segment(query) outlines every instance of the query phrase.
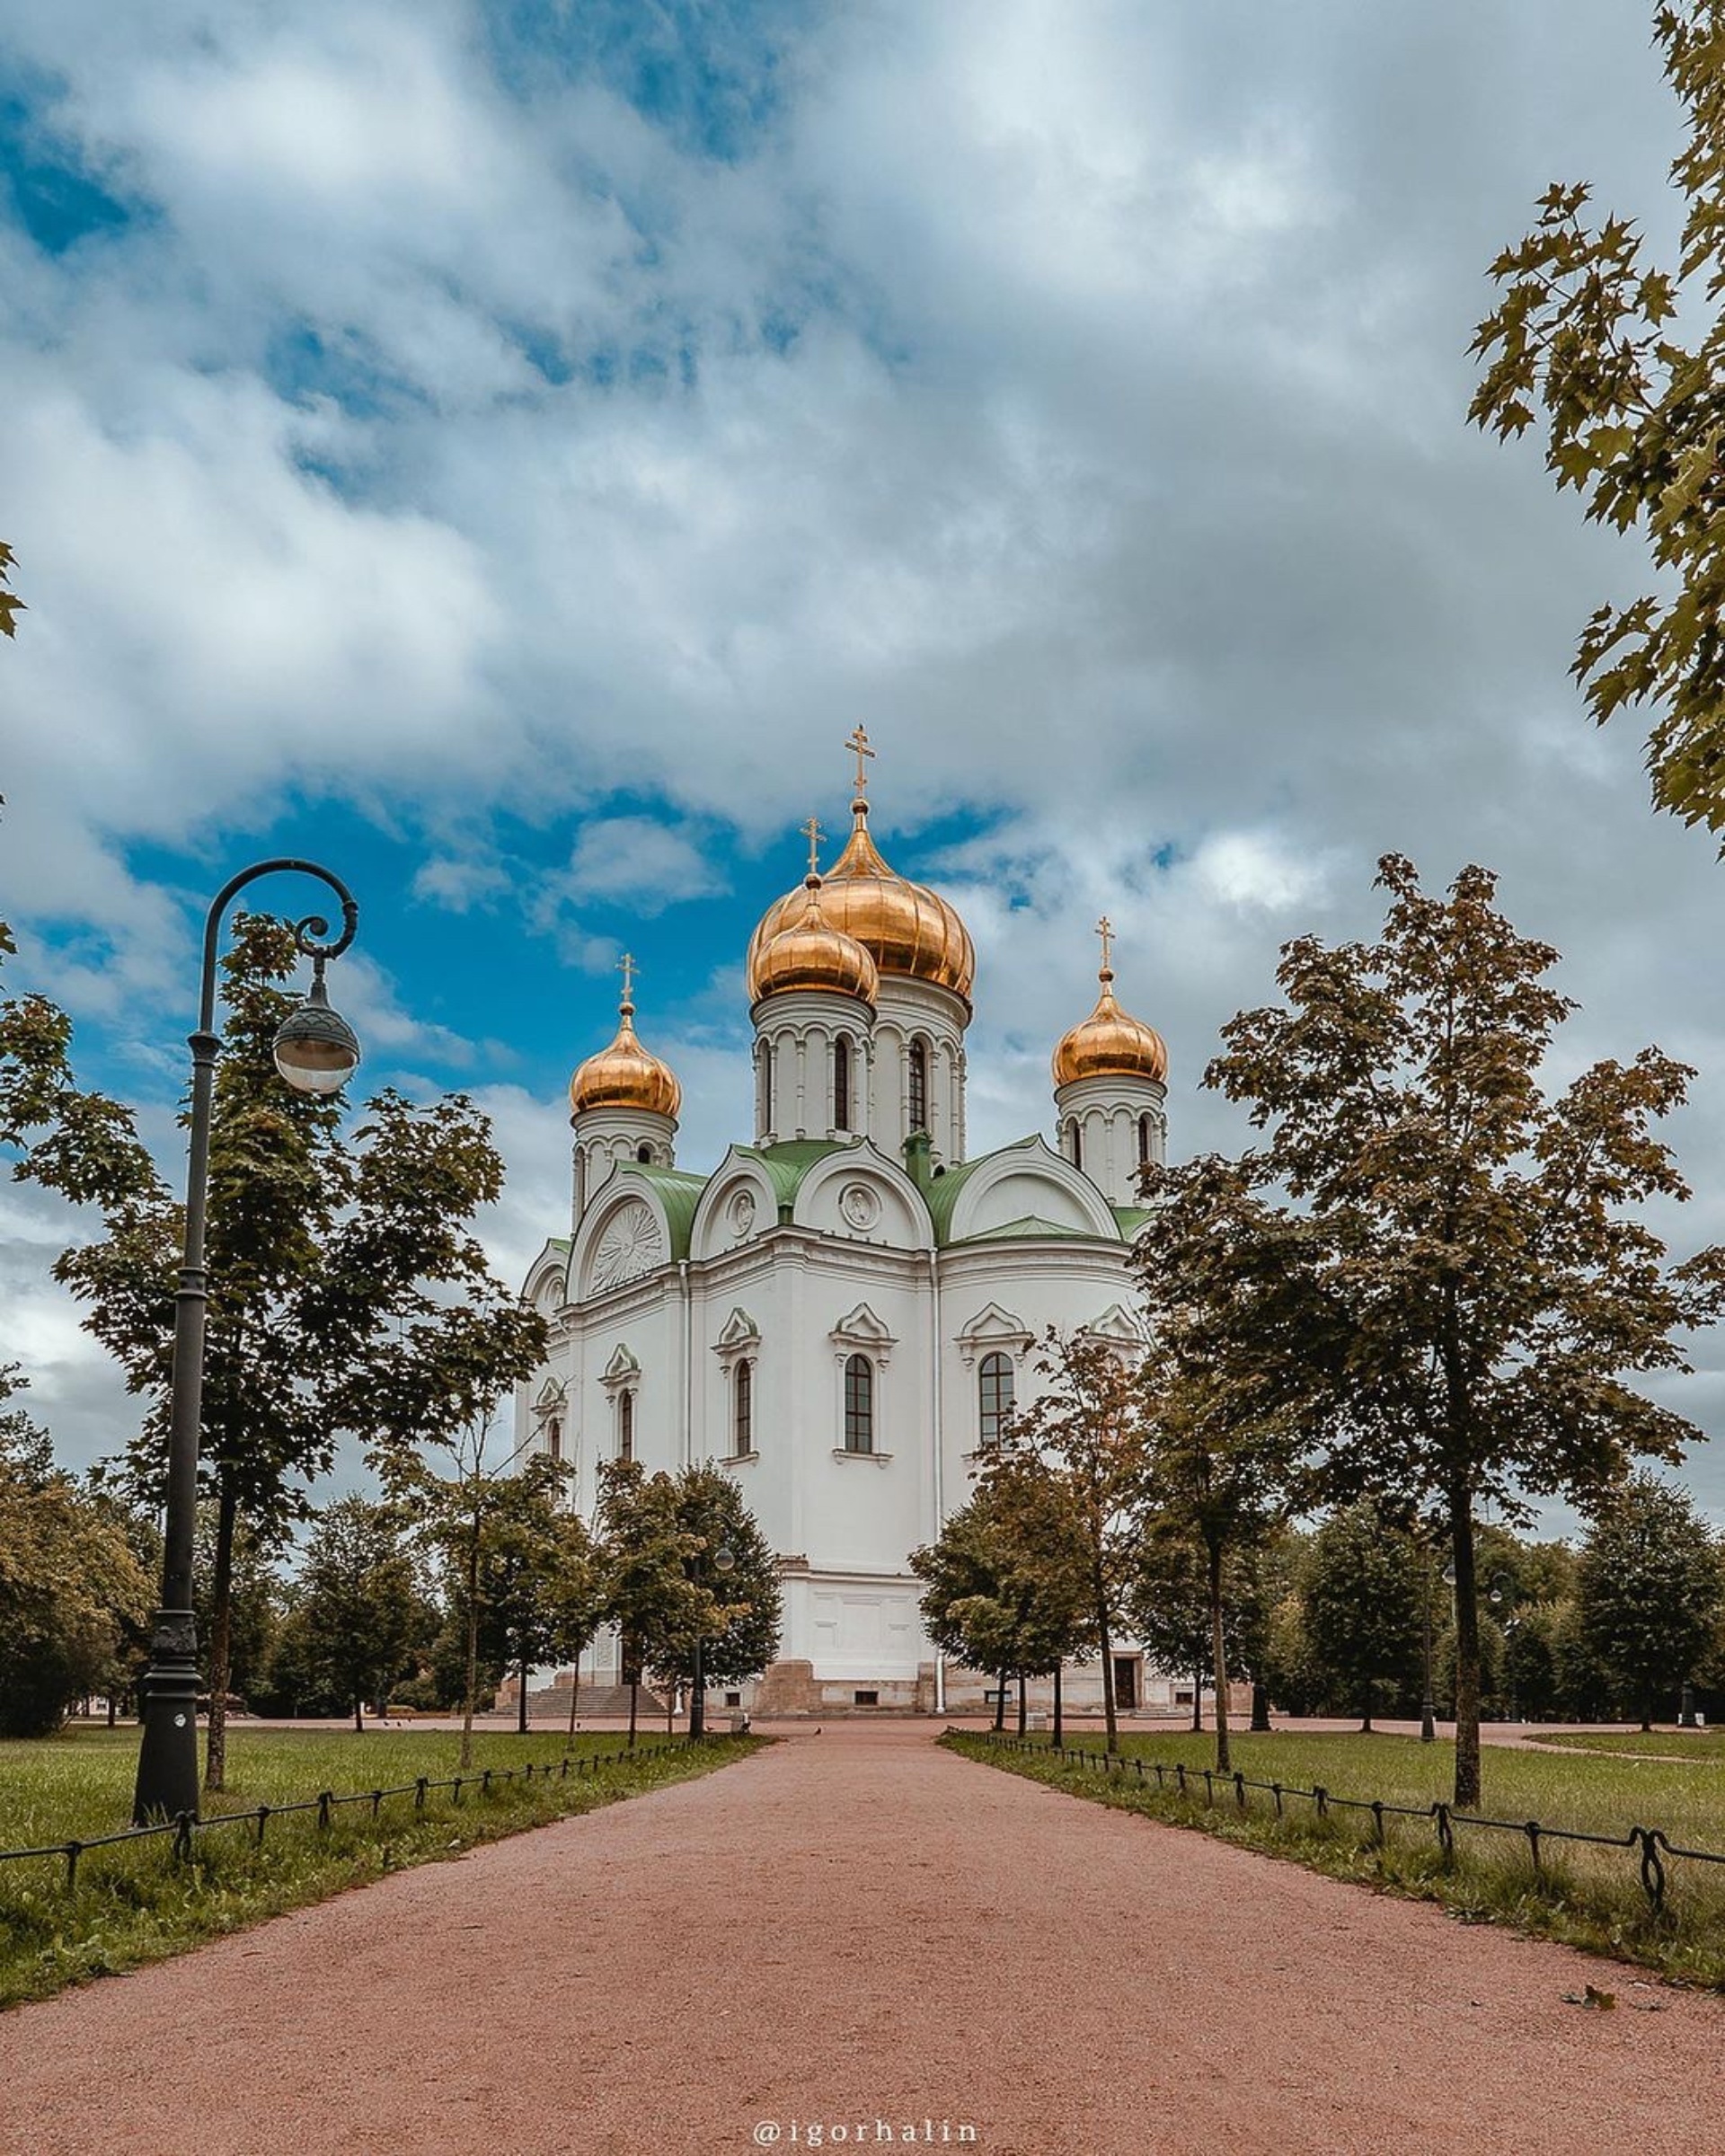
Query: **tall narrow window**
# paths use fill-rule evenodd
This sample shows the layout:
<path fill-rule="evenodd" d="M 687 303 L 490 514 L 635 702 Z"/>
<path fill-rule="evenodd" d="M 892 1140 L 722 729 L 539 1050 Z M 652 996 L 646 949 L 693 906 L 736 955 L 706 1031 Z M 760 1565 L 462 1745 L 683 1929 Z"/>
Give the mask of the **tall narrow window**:
<path fill-rule="evenodd" d="M 1082 1135 L 1078 1123 L 1075 1120 L 1070 1127 L 1070 1143 L 1072 1162 L 1075 1166 L 1083 1169 L 1083 1158 Z"/>
<path fill-rule="evenodd" d="M 733 1452 L 740 1457 L 753 1452 L 752 1419 L 753 1365 L 750 1360 L 738 1362 L 733 1383 Z"/>
<path fill-rule="evenodd" d="M 1138 1161 L 1141 1167 L 1148 1165 L 1152 1159 L 1152 1129 L 1150 1115 L 1146 1112 L 1138 1118 Z"/>
<path fill-rule="evenodd" d="M 634 1392 L 631 1390 L 625 1390 L 619 1394 L 618 1418 L 618 1458 L 623 1461 L 632 1461 L 634 1457 Z"/>
<path fill-rule="evenodd" d="M 908 1056 L 908 1129 L 912 1132 L 928 1130 L 928 1067 L 926 1045 L 916 1039 L 910 1046 Z"/>
<path fill-rule="evenodd" d="M 1001 1439 L 1014 1402 L 1014 1370 L 1010 1357 L 1001 1353 L 993 1353 L 983 1358 L 979 1371 L 979 1438 L 985 1446 Z"/>
<path fill-rule="evenodd" d="M 554 1462 L 561 1462 L 562 1455 L 562 1432 L 561 1419 L 553 1417 L 547 1427 L 547 1447 L 550 1458 Z"/>
<path fill-rule="evenodd" d="M 772 1052 L 769 1044 L 762 1043 L 757 1050 L 756 1060 L 757 1083 L 757 1133 L 764 1135 L 771 1128 L 772 1101 Z"/>
<path fill-rule="evenodd" d="M 834 1122 L 836 1129 L 848 1131 L 852 1127 L 852 1048 L 848 1037 L 841 1035 L 834 1043 L 833 1056 Z"/>
<path fill-rule="evenodd" d="M 872 1392 L 873 1373 L 871 1362 L 865 1356 L 857 1353 L 847 1359 L 845 1376 L 845 1450 L 854 1453 L 871 1453 L 874 1449 L 874 1426 Z"/>

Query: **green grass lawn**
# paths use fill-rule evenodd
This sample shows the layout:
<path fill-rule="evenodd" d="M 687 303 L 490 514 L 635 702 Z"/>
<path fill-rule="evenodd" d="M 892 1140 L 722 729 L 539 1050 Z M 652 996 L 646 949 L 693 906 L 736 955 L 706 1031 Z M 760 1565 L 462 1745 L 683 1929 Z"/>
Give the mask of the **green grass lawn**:
<path fill-rule="evenodd" d="M 473 1780 L 460 1796 L 435 1790 L 419 1810 L 411 1795 L 385 1798 L 374 1822 L 368 1804 L 335 1809 L 326 1829 L 310 1813 L 269 1821 L 260 1847 L 252 1823 L 199 1834 L 190 1862 L 174 1862 L 167 1837 L 84 1853 L 69 1894 L 63 1857 L 0 1863 L 0 2007 L 49 1994 L 69 1984 L 137 1966 L 401 1869 L 700 1773 L 742 1755 L 763 1739 L 721 1739 L 694 1750 L 644 1734 L 632 1759 L 561 1777 L 478 1784 L 482 1771 L 608 1756 L 624 1749 L 622 1734 L 483 1733 L 475 1736 Z M 205 1816 L 314 1798 L 454 1777 L 461 1742 L 454 1732 L 252 1729 L 230 1726 L 226 1791 L 205 1803 Z M 139 1737 L 136 1729 L 84 1729 L 34 1743 L 0 1743 L 0 1849 L 89 1840 L 128 1825 Z"/>
<path fill-rule="evenodd" d="M 1716 1764 L 1725 1761 L 1725 1727 L 1700 1731 L 1665 1729 L 1644 1733 L 1543 1730 L 1536 1732 L 1539 1743 L 1564 1748 L 1636 1756 L 1710 1760 Z"/>
<path fill-rule="evenodd" d="M 1189 1797 L 1149 1779 L 1151 1762 L 1200 1770 L 1214 1761 L 1213 1736 L 1123 1736 L 1124 1757 L 1146 1763 L 1105 1783 L 1092 1772 L 1039 1754 L 995 1754 L 997 1763 L 1093 1798 L 1209 1832 L 1378 1888 L 1438 1901 L 1466 1921 L 1493 1921 L 1646 1964 L 1673 1977 L 1725 1989 L 1725 1868 L 1668 1858 L 1665 1913 L 1655 1915 L 1641 1887 L 1639 1857 L 1630 1851 L 1546 1842 L 1535 1873 L 1526 1838 L 1456 1826 L 1456 1860 L 1446 1863 L 1431 1821 L 1389 1819 L 1381 1849 L 1369 1814 L 1340 1810 L 1320 1821 L 1312 1803 L 1287 1797 L 1278 1820 L 1271 1795 L 1252 1790 L 1243 1815 L 1230 1780 L 1216 1781 L 1214 1805 L 1189 1772 Z M 1725 1783 L 1717 1746 L 1673 1761 L 1625 1753 L 1601 1756 L 1485 1747 L 1483 1816 L 1622 1836 L 1632 1825 L 1661 1829 L 1674 1844 L 1725 1852 Z M 1251 1780 L 1422 1809 L 1451 1795 L 1453 1748 L 1396 1735 L 1278 1735 L 1234 1737 L 1234 1765 Z M 944 1740 L 974 1758 L 990 1758 L 987 1740 L 965 1735 Z M 1073 1746 L 1101 1753 L 1102 1737 L 1085 1730 Z"/>

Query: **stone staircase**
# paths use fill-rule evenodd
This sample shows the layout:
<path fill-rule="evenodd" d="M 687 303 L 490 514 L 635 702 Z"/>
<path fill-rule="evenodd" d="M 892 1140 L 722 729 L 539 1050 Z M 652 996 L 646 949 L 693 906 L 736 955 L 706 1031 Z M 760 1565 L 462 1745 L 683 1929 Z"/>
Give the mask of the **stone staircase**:
<path fill-rule="evenodd" d="M 592 1683 L 583 1678 L 576 1702 L 576 1719 L 584 1726 L 595 1720 L 627 1720 L 631 1703 L 628 1686 Z M 568 1727 L 572 1684 L 567 1674 L 561 1674 L 550 1685 L 530 1689 L 527 1702 L 531 1727 Z M 638 1696 L 638 1727 L 644 1730 L 664 1722 L 667 1701 L 643 1683 Z M 499 1687 L 494 1712 L 513 1716 L 518 1707 L 518 1680 L 510 1679 Z"/>

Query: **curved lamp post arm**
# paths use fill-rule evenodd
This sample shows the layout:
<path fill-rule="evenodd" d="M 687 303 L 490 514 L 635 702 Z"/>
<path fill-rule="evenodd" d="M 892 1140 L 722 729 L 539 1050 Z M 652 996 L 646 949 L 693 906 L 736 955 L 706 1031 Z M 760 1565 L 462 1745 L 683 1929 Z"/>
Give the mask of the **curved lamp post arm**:
<path fill-rule="evenodd" d="M 328 942 L 329 922 L 316 914 L 293 923 L 296 948 L 313 959 L 320 988 L 323 963 L 349 948 L 357 926 L 358 905 L 341 879 L 317 864 L 290 857 L 254 864 L 229 880 L 212 903 L 206 922 L 198 1028 L 190 1037 L 193 1071 L 183 1248 L 175 1304 L 162 1600 L 154 1626 L 150 1663 L 141 1685 L 144 1728 L 134 1806 L 135 1822 L 198 1811 L 199 1784 L 196 1745 L 197 1657 L 192 1598 L 193 1551 L 208 1295 L 205 1235 L 215 1064 L 221 1042 L 213 1029 L 219 934 L 226 907 L 239 890 L 267 874 L 289 870 L 307 873 L 323 881 L 341 901 L 343 932 Z"/>

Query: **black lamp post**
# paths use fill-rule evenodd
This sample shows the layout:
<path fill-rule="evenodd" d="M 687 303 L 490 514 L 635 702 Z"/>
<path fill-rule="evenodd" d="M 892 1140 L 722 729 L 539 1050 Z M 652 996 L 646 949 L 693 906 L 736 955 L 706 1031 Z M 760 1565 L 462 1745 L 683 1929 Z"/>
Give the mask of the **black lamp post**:
<path fill-rule="evenodd" d="M 336 1091 L 360 1060 L 357 1037 L 328 1003 L 323 980 L 324 964 L 351 943 L 357 923 L 357 903 L 339 879 L 313 862 L 274 858 L 234 877 L 213 901 L 207 917 L 198 1029 L 190 1036 L 193 1074 L 183 1255 L 176 1296 L 162 1601 L 153 1630 L 150 1664 L 140 1683 L 143 1730 L 134 1806 L 135 1824 L 199 1812 L 196 1710 L 199 1683 L 191 1586 L 208 1284 L 204 1249 L 214 1070 L 220 1040 L 213 1029 L 218 936 L 225 908 L 242 888 L 268 873 L 292 870 L 320 878 L 341 899 L 343 923 L 341 935 L 330 942 L 328 920 L 314 915 L 295 923 L 296 947 L 314 962 L 312 991 L 278 1029 L 273 1050 L 279 1074 L 297 1091 L 322 1095 Z"/>
<path fill-rule="evenodd" d="M 1432 1618 L 1432 1553 L 1429 1548 L 1424 1551 L 1423 1577 L 1423 1693 L 1421 1713 L 1420 1742 L 1432 1744 L 1436 1736 L 1436 1714 L 1433 1692 Z"/>
<path fill-rule="evenodd" d="M 688 1733 L 691 1739 L 703 1738 L 704 1735 L 704 1682 L 703 1663 L 703 1632 L 698 1613 L 693 1654 L 692 1681 Z M 723 1575 L 734 1569 L 737 1560 L 728 1545 L 721 1545 L 712 1555 L 712 1568 Z M 704 1586 L 703 1568 L 697 1568 L 696 1586 Z"/>

